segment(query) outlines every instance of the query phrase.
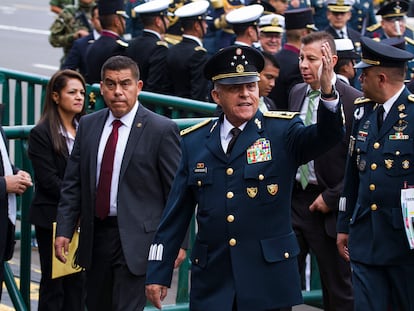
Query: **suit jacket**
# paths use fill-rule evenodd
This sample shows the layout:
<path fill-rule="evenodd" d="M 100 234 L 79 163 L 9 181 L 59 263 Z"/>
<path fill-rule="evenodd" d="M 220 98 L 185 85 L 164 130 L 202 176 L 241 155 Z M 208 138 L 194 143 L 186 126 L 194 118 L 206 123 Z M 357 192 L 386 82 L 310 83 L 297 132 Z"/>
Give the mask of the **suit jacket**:
<path fill-rule="evenodd" d="M 280 67 L 279 75 L 276 81 L 275 86 L 272 90 L 268 97 L 273 100 L 278 110 L 287 110 L 288 108 L 289 93 L 292 87 L 298 83 L 304 82 L 302 76 L 300 72 L 298 59 L 299 57 L 299 51 L 295 51 L 289 45 L 287 49 L 285 45 L 285 47 L 275 55 Z"/>
<path fill-rule="evenodd" d="M 414 250 L 410 250 L 405 232 L 400 200 L 401 192 L 406 181 L 409 186 L 414 185 L 414 172 L 411 167 L 414 162 L 413 142 L 411 138 L 414 136 L 414 98 L 406 88 L 394 103 L 379 131 L 377 125 L 377 113 L 375 103 L 367 99 L 359 101 L 354 116 L 354 122 L 349 150 L 344 190 L 338 217 L 338 233 L 349 233 L 348 246 L 351 260 L 370 265 L 396 265 L 405 264 L 412 265 L 414 261 Z"/>
<path fill-rule="evenodd" d="M 89 46 L 86 55 L 87 73 L 86 77 L 86 82 L 90 84 L 97 83 L 101 82 L 101 69 L 106 60 L 113 56 L 120 55 L 126 55 L 126 50 L 128 43 L 124 42 L 121 37 L 115 35 L 104 30 L 103 30 L 99 39 Z"/>
<path fill-rule="evenodd" d="M 8 215 L 8 197 L 6 188 L 6 184 L 4 176 L 4 169 L 1 154 L 0 155 L 0 258 L 4 261 L 10 260 L 13 255 L 15 240 L 14 232 L 15 228 L 9 220 Z M 7 147 L 7 140 L 4 131 L 0 125 L 0 139 L 3 139 Z M 0 269 L 0 282 L 2 281 L 3 273 L 2 274 L 3 268 L 2 266 Z M 16 173 L 19 170 L 12 166 L 13 172 Z"/>
<path fill-rule="evenodd" d="M 131 272 L 136 275 L 145 275 L 149 246 L 161 217 L 178 164 L 180 155 L 178 128 L 174 122 L 150 111 L 140 104 L 133 123 L 122 161 L 118 187 L 117 202 L 117 217 L 119 232 L 126 263 Z M 69 159 L 64 180 L 63 179 L 61 198 L 58 209 L 57 222 L 57 236 L 72 237 L 77 222 L 80 217 L 80 235 L 77 262 L 82 267 L 89 268 L 91 264 L 94 232 L 96 179 L 96 167 L 97 155 L 101 133 L 108 114 L 108 109 L 104 109 L 81 118 L 73 150 Z"/>
<path fill-rule="evenodd" d="M 42 122 L 35 126 L 31 131 L 29 137 L 29 143 L 28 154 L 33 166 L 34 174 L 35 190 L 30 211 L 30 217 L 31 223 L 51 230 L 53 221 L 56 221 L 57 207 L 60 196 L 61 183 L 64 175 L 69 154 L 67 148 L 65 148 L 65 155 L 57 154 L 53 148 L 49 122 Z"/>
<path fill-rule="evenodd" d="M 173 95 L 186 98 L 203 101 L 208 101 L 209 81 L 204 76 L 203 72 L 204 66 L 208 59 L 207 50 L 200 46 L 195 40 L 185 37 L 183 37 L 182 41 L 169 49 L 167 60 L 168 75 L 173 85 Z"/>
<path fill-rule="evenodd" d="M 345 122 L 345 135 L 340 143 L 314 160 L 314 165 L 316 177 L 319 185 L 323 187 L 322 197 L 332 212 L 323 215 L 324 219 L 325 230 L 328 235 L 334 238 L 336 237 L 336 224 L 339 199 L 343 188 L 345 167 L 347 155 L 347 149 L 352 126 L 354 103 L 355 99 L 363 95 L 361 92 L 337 79 L 335 86 L 339 94 L 340 100 L 342 102 Z M 306 97 L 307 93 L 308 84 L 304 83 L 300 83 L 293 87 L 290 93 L 289 100 L 289 111 L 296 111 L 300 112 Z"/>
<path fill-rule="evenodd" d="M 78 70 L 85 78 L 87 75 L 87 68 L 86 53 L 90 45 L 94 43 L 94 36 L 93 32 L 88 35 L 84 37 L 78 39 L 74 41 L 72 46 L 66 57 L 65 61 L 61 68 L 62 69 L 67 69 Z"/>
<path fill-rule="evenodd" d="M 161 40 L 154 34 L 144 30 L 142 35 L 135 38 L 131 41 L 127 50 L 127 56 L 134 60 L 139 66 L 141 80 L 144 82 L 143 89 L 145 91 L 166 94 L 171 94 L 172 88 L 171 81 L 168 80 L 166 62 L 169 49 L 167 43 Z"/>
<path fill-rule="evenodd" d="M 190 310 L 231 310 L 235 298 L 239 311 L 270 310 L 302 303 L 300 280 L 296 257 L 299 252 L 299 247 L 290 222 L 290 203 L 294 177 L 299 164 L 304 163 L 322 153 L 339 141 L 343 134 L 339 108 L 336 114 L 329 111 L 325 107 L 320 109 L 321 124 L 305 128 L 300 119 L 293 114 L 272 112 L 263 115 L 260 111 L 248 122 L 236 141 L 230 156 L 226 156 L 220 142 L 220 126 L 222 119 L 212 120 L 183 136 L 182 145 L 183 156 L 169 198 L 165 212 L 150 250 L 150 258 L 147 274 L 147 284 L 157 284 L 170 285 L 175 257 L 197 204 L 197 234 L 191 256 L 192 261 L 190 303 Z"/>

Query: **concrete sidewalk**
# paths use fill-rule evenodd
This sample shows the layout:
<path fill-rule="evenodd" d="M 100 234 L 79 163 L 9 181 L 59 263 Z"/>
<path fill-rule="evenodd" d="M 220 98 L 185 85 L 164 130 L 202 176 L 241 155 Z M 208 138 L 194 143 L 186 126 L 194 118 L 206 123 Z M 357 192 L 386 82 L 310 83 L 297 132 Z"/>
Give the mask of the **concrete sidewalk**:
<path fill-rule="evenodd" d="M 39 258 L 37 248 L 33 247 L 32 246 L 31 266 L 31 286 L 30 292 L 31 302 L 30 311 L 37 311 L 38 301 L 38 296 L 40 277 L 41 276 L 40 269 Z M 17 283 L 17 285 L 19 281 L 18 277 L 19 275 L 20 255 L 20 242 L 17 240 L 15 248 L 14 257 L 9 262 Z M 0 311 L 11 311 L 15 310 L 13 306 L 12 302 L 7 292 L 7 290 L 4 285 L 3 289 L 2 302 L 0 305 Z M 176 290 L 177 278 L 178 273 L 176 271 L 174 275 L 172 288 L 169 290 L 168 295 L 164 302 L 166 305 L 175 303 Z M 305 305 L 300 305 L 293 307 L 292 311 L 318 311 L 323 310 Z M 222 311 L 220 310 L 213 310 L 216 311 Z"/>

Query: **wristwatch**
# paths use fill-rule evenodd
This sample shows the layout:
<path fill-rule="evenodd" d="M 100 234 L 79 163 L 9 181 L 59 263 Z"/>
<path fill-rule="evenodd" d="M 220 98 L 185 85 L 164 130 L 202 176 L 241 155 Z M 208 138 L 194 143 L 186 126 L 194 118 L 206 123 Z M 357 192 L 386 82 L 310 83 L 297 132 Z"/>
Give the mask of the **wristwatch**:
<path fill-rule="evenodd" d="M 323 93 L 321 89 L 321 97 L 324 98 L 336 98 L 336 93 L 337 95 L 336 89 L 334 85 L 332 85 L 332 88 L 331 93 L 327 94 Z"/>

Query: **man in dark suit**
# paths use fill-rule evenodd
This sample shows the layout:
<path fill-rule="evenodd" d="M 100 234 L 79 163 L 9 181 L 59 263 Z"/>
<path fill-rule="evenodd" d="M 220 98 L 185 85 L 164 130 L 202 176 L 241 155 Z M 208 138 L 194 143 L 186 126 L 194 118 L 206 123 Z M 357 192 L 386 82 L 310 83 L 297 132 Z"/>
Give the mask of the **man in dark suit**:
<path fill-rule="evenodd" d="M 326 15 L 329 22 L 329 26 L 323 29 L 332 35 L 336 39 L 351 39 L 357 53 L 360 53 L 360 40 L 361 34 L 357 31 L 348 26 L 347 24 L 351 18 L 351 11 L 354 0 L 327 0 L 327 11 Z"/>
<path fill-rule="evenodd" d="M 298 244 L 291 226 L 290 213 L 290 202 L 294 176 L 299 165 L 321 154 L 340 141 L 343 136 L 341 115 L 336 94 L 326 73 L 332 69 L 331 55 L 327 49 L 321 82 L 322 90 L 334 96 L 322 101 L 319 111 L 320 123 L 306 128 L 295 113 L 273 111 L 262 114 L 258 109 L 258 72 L 262 70 L 264 61 L 260 51 L 251 47 L 231 46 L 218 52 L 207 63 L 204 71 L 206 78 L 214 80 L 213 99 L 224 110 L 219 119 L 206 121 L 182 132 L 182 146 L 183 156 L 158 230 L 150 249 L 146 293 L 150 301 L 159 309 L 171 282 L 174 259 L 197 206 L 197 234 L 191 256 L 192 261 L 190 303 L 190 310 L 236 310 L 240 311 L 263 310 L 272 311 L 302 303 L 300 280 L 297 266 Z"/>
<path fill-rule="evenodd" d="M 0 126 L 0 210 L 0 291 L 0 302 L 1 298 L 4 275 L 4 263 L 12 258 L 14 249 L 15 239 L 16 207 L 16 195 L 22 195 L 28 187 L 32 186 L 32 181 L 30 175 L 25 171 L 14 168 L 10 162 L 6 146 L 6 138 L 2 128 Z"/>
<path fill-rule="evenodd" d="M 131 40 L 126 54 L 138 64 L 140 71 L 142 80 L 144 84 L 143 89 L 145 91 L 166 94 L 170 94 L 172 88 L 171 81 L 168 79 L 166 63 L 168 51 L 168 45 L 161 37 L 166 33 L 169 23 L 168 14 L 169 0 L 153 0 L 134 7 L 135 12 L 139 15 L 144 26 L 142 35 L 138 36 Z"/>
<path fill-rule="evenodd" d="M 412 53 L 363 37 L 362 41 L 362 61 L 355 66 L 362 69 L 360 80 L 365 98 L 357 102 L 348 152 L 344 189 L 339 205 L 337 246 L 340 253 L 346 260 L 350 260 L 352 268 L 355 303 L 355 311 L 376 310 L 414 310 L 414 251 L 407 238 L 405 228 L 407 224 L 402 209 L 402 199 L 405 189 L 414 185 L 414 172 L 412 168 L 414 161 L 413 145 L 414 127 L 414 97 L 404 85 L 405 72 L 407 67 L 406 62 L 414 57 Z"/>
<path fill-rule="evenodd" d="M 203 47 L 202 40 L 207 30 L 206 13 L 209 6 L 209 2 L 204 0 L 189 3 L 179 8 L 175 12 L 175 16 L 179 18 L 180 23 L 183 30 L 182 41 L 176 45 L 170 48 L 167 58 L 167 63 L 168 75 L 173 85 L 173 89 L 172 94 L 176 96 L 203 101 L 208 101 L 209 86 L 209 82 L 203 75 L 203 68 L 208 59 L 207 50 Z"/>
<path fill-rule="evenodd" d="M 98 3 L 100 20 L 102 28 L 101 35 L 99 39 L 89 46 L 86 55 L 87 73 L 85 79 L 88 84 L 99 83 L 101 77 L 101 73 L 100 71 L 105 61 L 112 56 L 119 55 L 125 55 L 128 44 L 121 37 L 125 30 L 125 19 L 129 17 L 124 10 L 124 4 L 123 0 L 100 0 Z"/>
<path fill-rule="evenodd" d="M 57 222 L 56 255 L 61 261 L 65 261 L 64 251 L 66 251 L 76 225 L 80 221 L 80 236 L 76 262 L 86 269 L 87 310 L 142 310 L 146 302 L 144 292 L 145 274 L 149 247 L 163 211 L 174 175 L 180 158 L 179 135 L 177 125 L 170 120 L 148 110 L 136 100 L 143 86 L 136 63 L 126 56 L 113 56 L 105 63 L 102 70 L 101 92 L 108 108 L 86 116 L 81 119 L 72 153 L 68 161 L 66 173 L 62 185 L 61 198 L 58 209 Z M 118 135 L 118 141 L 110 143 Z M 112 146 L 112 154 L 107 149 Z M 113 163 L 107 161 L 111 156 Z M 115 126 L 119 126 L 118 133 Z"/>
<path fill-rule="evenodd" d="M 88 35 L 84 37 L 78 39 L 74 41 L 72 46 L 66 58 L 64 64 L 60 67 L 63 69 L 67 69 L 78 70 L 82 75 L 85 78 L 87 74 L 87 68 L 86 53 L 90 45 L 94 43 L 100 36 L 100 33 L 102 29 L 99 19 L 99 10 L 97 5 L 95 5 L 91 12 L 91 24 L 93 28 L 92 32 Z"/>
<path fill-rule="evenodd" d="M 356 98 L 362 96 L 361 92 L 337 79 L 332 67 L 332 83 L 335 87 L 343 105 L 346 133 L 343 140 L 334 147 L 311 162 L 306 164 L 306 172 L 303 166 L 299 168 L 292 196 L 292 216 L 293 228 L 297 236 L 301 251 L 299 257 L 299 269 L 302 274 L 302 279 L 305 279 L 305 260 L 308 253 L 312 252 L 317 258 L 323 293 L 324 310 L 332 311 L 336 310 L 353 311 L 353 301 L 350 266 L 339 254 L 336 247 L 336 219 L 340 194 L 342 190 L 348 142 L 352 126 L 353 104 Z M 318 77 L 319 68 L 322 64 L 322 43 L 328 42 L 333 55 L 333 61 L 335 66 L 337 61 L 335 43 L 331 35 L 326 32 L 315 32 L 303 38 L 302 43 L 299 66 L 305 82 L 297 85 L 292 88 L 289 99 L 289 111 L 299 111 L 306 125 L 315 123 L 317 115 L 317 103 L 313 108 L 311 94 L 315 91 L 319 91 L 321 86 Z"/>
<path fill-rule="evenodd" d="M 276 81 L 276 85 L 268 96 L 273 100 L 276 105 L 278 110 L 287 110 L 289 93 L 291 89 L 294 85 L 303 81 L 299 68 L 298 61 L 301 38 L 313 31 L 317 30 L 314 25 L 312 12 L 312 8 L 307 8 L 303 9 L 296 9 L 285 11 L 285 24 L 286 42 L 281 50 L 276 55 L 276 59 L 280 66 L 279 78 Z"/>

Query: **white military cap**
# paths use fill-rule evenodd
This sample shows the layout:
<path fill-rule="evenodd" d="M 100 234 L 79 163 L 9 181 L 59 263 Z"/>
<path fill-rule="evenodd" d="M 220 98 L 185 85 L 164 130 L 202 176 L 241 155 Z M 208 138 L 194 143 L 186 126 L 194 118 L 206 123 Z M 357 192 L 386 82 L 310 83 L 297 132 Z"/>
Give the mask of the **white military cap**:
<path fill-rule="evenodd" d="M 358 59 L 359 55 L 355 52 L 354 46 L 352 40 L 348 39 L 334 39 L 337 52 L 339 59 Z"/>
<path fill-rule="evenodd" d="M 206 0 L 200 0 L 192 2 L 191 2 L 179 8 L 175 11 L 174 15 L 180 18 L 181 19 L 194 19 L 199 20 L 208 19 L 206 13 L 209 6 L 209 2 Z"/>
<path fill-rule="evenodd" d="M 134 10 L 137 14 L 146 15 L 155 15 L 153 16 L 162 15 L 168 15 L 168 9 L 170 2 L 170 0 L 153 0 L 142 4 L 135 7 Z"/>
<path fill-rule="evenodd" d="M 285 19 L 282 15 L 272 13 L 270 14 L 266 14 L 260 17 L 259 24 L 259 28 L 261 32 L 267 32 L 271 33 L 273 32 L 280 33 L 284 33 Z"/>
<path fill-rule="evenodd" d="M 253 4 L 236 9 L 230 12 L 226 15 L 226 19 L 227 23 L 232 24 L 246 24 L 257 25 L 260 17 L 263 13 L 264 9 L 262 5 L 258 4 Z"/>
<path fill-rule="evenodd" d="M 353 0 L 327 0 L 326 3 L 328 10 L 332 11 L 333 12 L 343 12 L 341 13 L 349 12 L 352 8 L 353 5 L 355 1 Z"/>

